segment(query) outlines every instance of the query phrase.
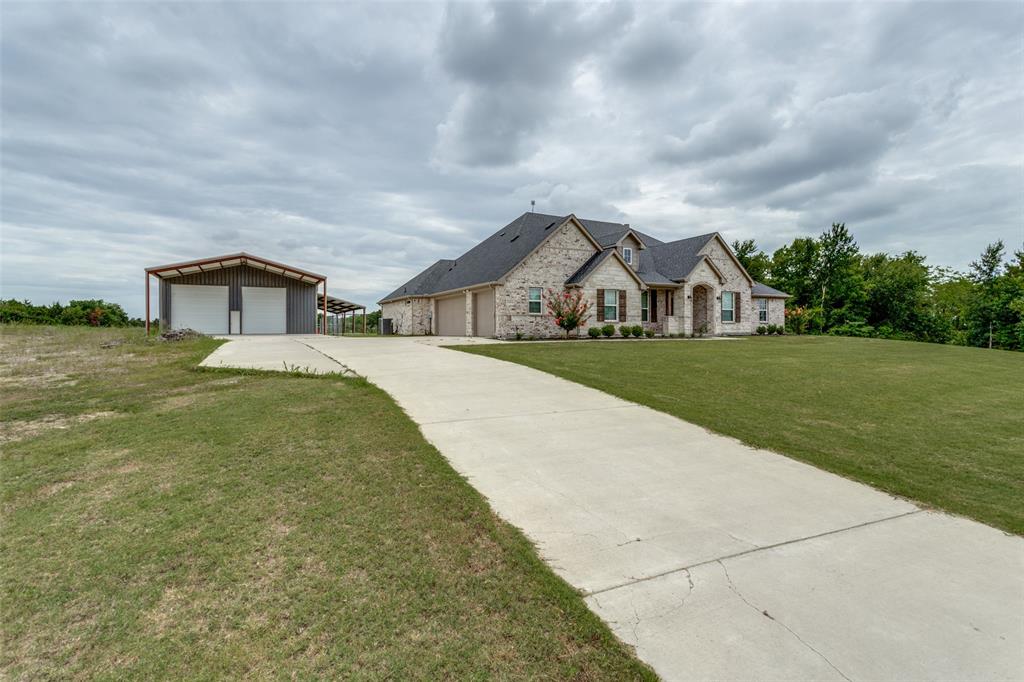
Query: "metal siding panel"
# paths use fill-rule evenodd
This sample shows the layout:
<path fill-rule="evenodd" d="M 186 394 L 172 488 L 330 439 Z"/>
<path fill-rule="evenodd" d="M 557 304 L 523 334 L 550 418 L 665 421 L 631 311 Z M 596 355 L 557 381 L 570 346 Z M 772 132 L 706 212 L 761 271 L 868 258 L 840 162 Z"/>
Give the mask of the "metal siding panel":
<path fill-rule="evenodd" d="M 297 333 L 310 334 L 315 332 L 316 284 L 308 284 L 292 278 L 243 265 L 196 273 L 160 280 L 159 287 L 160 317 L 162 330 L 168 328 L 171 312 L 170 287 L 164 284 L 196 284 L 225 285 L 229 286 L 229 310 L 241 310 L 241 286 L 253 286 L 286 287 L 286 327 L 289 334 Z"/>

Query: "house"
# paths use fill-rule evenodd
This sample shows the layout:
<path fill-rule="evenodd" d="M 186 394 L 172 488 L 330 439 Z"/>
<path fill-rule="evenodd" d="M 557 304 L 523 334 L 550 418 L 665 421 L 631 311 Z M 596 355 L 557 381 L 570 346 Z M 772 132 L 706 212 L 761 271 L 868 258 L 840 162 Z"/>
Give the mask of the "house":
<path fill-rule="evenodd" d="M 322 310 L 324 320 L 328 319 L 328 312 L 339 316 L 363 307 L 326 295 L 326 276 L 242 252 L 146 268 L 146 316 L 148 333 L 150 314 L 150 277 L 157 277 L 160 325 L 162 329 L 191 329 L 208 334 L 310 334 L 323 329 L 318 324 L 318 315 Z M 316 292 L 322 283 L 323 293 Z"/>
<path fill-rule="evenodd" d="M 575 215 L 557 216 L 529 212 L 522 215 L 455 260 L 437 261 L 381 300 L 383 325 L 398 334 L 427 334 L 508 338 L 518 334 L 548 338 L 562 334 L 546 311 L 545 299 L 549 291 L 580 290 L 593 305 L 591 318 L 585 326 L 612 324 L 642 325 L 660 334 L 744 335 L 753 333 L 760 324 L 783 325 L 786 294 L 753 280 L 718 232 L 667 243 L 620 223 L 578 219 Z"/>

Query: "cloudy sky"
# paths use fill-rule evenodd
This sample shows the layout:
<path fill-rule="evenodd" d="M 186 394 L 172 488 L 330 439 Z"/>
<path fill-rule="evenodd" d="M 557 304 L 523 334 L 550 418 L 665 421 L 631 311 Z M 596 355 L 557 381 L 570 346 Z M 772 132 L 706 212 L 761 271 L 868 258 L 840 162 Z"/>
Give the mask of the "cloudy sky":
<path fill-rule="evenodd" d="M 1024 3 L 552 4 L 344 4 L 198 3 L 66 4 L 5 1 L 2 6 L 2 295 L 38 302 L 97 297 L 120 302 L 135 316 L 144 310 L 142 266 L 244 250 L 327 274 L 334 294 L 370 304 L 436 258 L 456 256 L 537 202 L 537 211 L 627 222 L 666 240 L 716 230 L 772 250 L 800 235 L 818 234 L 833 221 L 845 221 L 866 251 L 920 250 L 934 263 L 963 268 L 988 243 L 1000 237 L 1019 248 L 1024 233 Z"/>

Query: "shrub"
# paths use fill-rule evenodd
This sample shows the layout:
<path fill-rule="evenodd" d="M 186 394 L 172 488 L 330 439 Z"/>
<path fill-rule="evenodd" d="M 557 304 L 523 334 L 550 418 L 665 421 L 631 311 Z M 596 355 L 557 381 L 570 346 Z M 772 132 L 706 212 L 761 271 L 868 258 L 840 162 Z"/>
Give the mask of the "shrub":
<path fill-rule="evenodd" d="M 628 325 L 619 325 L 619 332 L 623 338 L 627 338 L 631 335 L 632 327 Z"/>
<path fill-rule="evenodd" d="M 775 324 L 769 324 L 766 328 L 766 332 L 768 335 L 772 335 L 776 333 L 777 327 Z"/>
<path fill-rule="evenodd" d="M 640 338 L 644 332 L 642 325 L 634 325 L 631 330 L 632 336 L 636 338 Z"/>
<path fill-rule="evenodd" d="M 615 331 L 614 325 L 608 324 L 601 327 L 601 334 L 606 337 L 610 337 L 614 335 Z"/>
<path fill-rule="evenodd" d="M 655 335 L 655 330 L 653 329 L 647 329 L 643 332 L 647 338 L 653 338 Z"/>
<path fill-rule="evenodd" d="M 768 327 L 764 325 L 761 325 L 757 327 L 756 332 L 758 335 L 764 335 L 768 333 Z"/>
<path fill-rule="evenodd" d="M 587 331 L 589 338 L 598 338 L 601 334 L 601 329 L 598 327 L 589 327 Z"/>
<path fill-rule="evenodd" d="M 785 332 L 785 326 L 783 325 L 777 325 L 776 328 L 776 334 L 779 335 L 783 335 Z"/>
<path fill-rule="evenodd" d="M 876 335 L 876 329 L 862 320 L 855 320 L 853 321 L 847 321 L 842 324 L 832 328 L 828 333 L 831 335 L 855 337 L 872 337 Z"/>

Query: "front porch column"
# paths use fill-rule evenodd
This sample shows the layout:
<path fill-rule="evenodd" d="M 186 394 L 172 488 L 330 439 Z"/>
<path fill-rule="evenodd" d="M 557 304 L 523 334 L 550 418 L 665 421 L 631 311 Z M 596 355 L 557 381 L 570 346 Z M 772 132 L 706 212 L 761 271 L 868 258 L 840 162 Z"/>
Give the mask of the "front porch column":
<path fill-rule="evenodd" d="M 465 294 L 465 336 L 469 337 L 473 335 L 473 293 L 470 291 L 466 291 Z"/>
<path fill-rule="evenodd" d="M 693 336 L 693 306 L 692 285 L 686 283 L 679 291 L 682 318 L 682 331 L 687 336 Z"/>

